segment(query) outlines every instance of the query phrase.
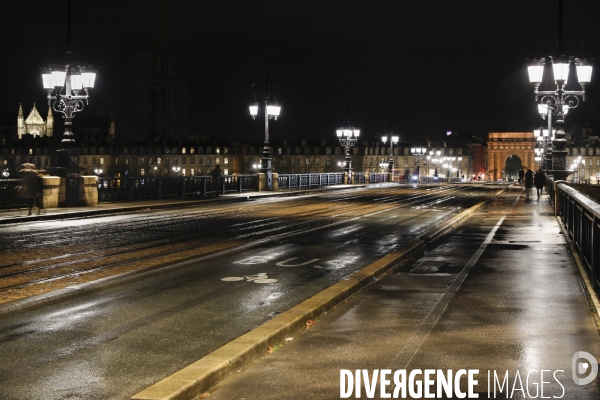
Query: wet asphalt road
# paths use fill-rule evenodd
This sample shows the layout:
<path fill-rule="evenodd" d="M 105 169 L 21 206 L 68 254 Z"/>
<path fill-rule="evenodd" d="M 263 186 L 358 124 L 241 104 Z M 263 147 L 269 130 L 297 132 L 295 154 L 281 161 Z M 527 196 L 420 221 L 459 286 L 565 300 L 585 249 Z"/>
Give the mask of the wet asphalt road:
<path fill-rule="evenodd" d="M 340 370 L 365 370 L 371 380 L 375 370 L 389 369 L 387 393 L 391 394 L 394 387 L 392 375 L 396 370 L 420 371 L 414 379 L 423 382 L 425 369 L 456 373 L 460 369 L 476 369 L 474 391 L 480 399 L 540 399 L 597 400 L 600 396 L 599 377 L 585 384 L 576 383 L 573 378 L 595 377 L 588 363 L 600 361 L 600 340 L 595 320 L 580 282 L 580 276 L 549 203 L 523 202 L 522 187 L 516 187 L 498 198 L 425 250 L 332 310 L 308 330 L 297 332 L 291 342 L 240 371 L 236 371 L 209 391 L 208 400 L 254 399 L 267 400 L 307 398 L 324 400 L 340 398 L 341 389 L 348 394 L 348 379 L 340 384 Z M 381 383 L 375 378 L 374 396 L 368 396 L 365 382 L 360 395 L 353 390 L 349 398 L 380 398 Z M 575 356 L 583 351 L 589 353 L 592 359 Z M 430 392 L 437 393 L 434 374 Z M 462 392 L 467 392 L 466 378 L 460 384 Z"/>
<path fill-rule="evenodd" d="M 344 208 L 344 222 L 288 237 L 213 259 L 188 263 L 185 267 L 53 304 L 27 309 L 0 317 L 0 399 L 124 399 L 191 363 L 224 344 L 401 246 L 431 227 L 481 200 L 497 188 L 485 185 L 470 189 L 465 187 L 433 200 L 394 207 L 355 219 L 351 207 Z M 324 196 L 319 201 L 364 207 L 420 193 L 421 188 L 400 196 L 392 191 L 377 189 L 356 191 L 346 199 L 338 193 L 335 197 Z M 95 218 L 90 224 L 87 240 L 93 240 L 93 234 L 104 235 L 111 225 L 126 222 L 127 216 Z M 130 229 L 129 235 L 141 234 L 149 228 L 140 223 L 136 230 Z M 28 230 L 44 229 L 44 223 L 29 225 Z M 177 212 L 167 211 L 157 214 L 177 216 Z M 242 213 L 240 223 L 250 222 Z M 102 230 L 93 228 L 96 223 L 103 226 Z M 270 201 L 266 200 L 263 207 L 271 207 Z M 303 199 L 291 199 L 289 204 Z"/>

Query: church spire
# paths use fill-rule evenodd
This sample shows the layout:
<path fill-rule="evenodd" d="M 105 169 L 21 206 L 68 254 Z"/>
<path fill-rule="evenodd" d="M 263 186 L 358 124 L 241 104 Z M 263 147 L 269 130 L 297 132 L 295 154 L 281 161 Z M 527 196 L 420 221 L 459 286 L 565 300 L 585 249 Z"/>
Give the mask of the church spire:
<path fill-rule="evenodd" d="M 46 136 L 52 137 L 53 135 L 53 128 L 54 122 L 53 117 L 52 108 L 50 105 L 48 108 L 48 113 L 46 123 Z"/>
<path fill-rule="evenodd" d="M 20 140 L 25 133 L 24 115 L 23 113 L 22 104 L 20 104 L 19 107 L 17 126 L 18 139 L 19 138 Z"/>

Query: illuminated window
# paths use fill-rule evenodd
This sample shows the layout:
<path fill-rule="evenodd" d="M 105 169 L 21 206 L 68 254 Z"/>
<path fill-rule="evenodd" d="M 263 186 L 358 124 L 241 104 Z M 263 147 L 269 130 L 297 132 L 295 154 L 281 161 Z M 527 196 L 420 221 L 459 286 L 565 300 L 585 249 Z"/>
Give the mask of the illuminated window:
<path fill-rule="evenodd" d="M 161 164 L 162 160 L 159 156 L 157 159 L 157 164 Z"/>
<path fill-rule="evenodd" d="M 219 155 L 220 153 L 220 148 L 218 147 L 216 148 L 215 149 L 215 154 Z"/>
<path fill-rule="evenodd" d="M 225 165 L 227 165 L 229 161 L 228 157 L 224 157 L 223 161 Z"/>
<path fill-rule="evenodd" d="M 145 169 L 143 168 L 141 168 L 140 171 L 141 176 L 145 176 Z"/>
<path fill-rule="evenodd" d="M 184 167 L 181 171 L 181 175 L 184 176 L 186 176 L 186 170 Z"/>
<path fill-rule="evenodd" d="M 33 153 L 33 149 L 30 148 L 29 150 L 29 154 L 32 155 Z"/>
<path fill-rule="evenodd" d="M 215 163 L 218 164 L 220 164 L 220 158 L 218 157 L 215 158 Z"/>
<path fill-rule="evenodd" d="M 100 163 L 100 165 L 104 165 L 104 157 L 100 157 L 99 159 Z"/>
<path fill-rule="evenodd" d="M 195 171 L 194 168 L 191 168 L 190 171 L 190 176 L 194 176 Z"/>
<path fill-rule="evenodd" d="M 186 154 L 186 148 L 182 148 L 182 150 L 181 154 Z"/>
<path fill-rule="evenodd" d="M 224 169 L 224 175 L 228 175 L 229 173 L 228 174 L 228 169 Z"/>
<path fill-rule="evenodd" d="M 195 149 L 193 148 L 194 147 L 190 148 L 190 154 L 194 154 L 195 153 Z"/>

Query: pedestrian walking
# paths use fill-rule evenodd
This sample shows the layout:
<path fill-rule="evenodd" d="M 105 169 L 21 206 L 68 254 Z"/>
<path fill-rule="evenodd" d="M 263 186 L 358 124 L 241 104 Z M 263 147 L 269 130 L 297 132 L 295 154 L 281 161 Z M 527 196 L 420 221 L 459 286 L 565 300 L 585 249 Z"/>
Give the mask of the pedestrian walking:
<path fill-rule="evenodd" d="M 533 187 L 534 181 L 534 175 L 532 171 L 528 168 L 524 175 L 525 184 L 526 198 L 526 202 L 531 201 L 529 197 L 530 195 L 530 191 Z"/>
<path fill-rule="evenodd" d="M 215 192 L 218 198 L 219 194 L 221 187 L 221 175 L 222 177 L 221 169 L 219 164 L 217 164 L 215 168 L 211 171 L 212 183 L 213 189 Z"/>
<path fill-rule="evenodd" d="M 542 191 L 545 186 L 546 186 L 547 180 L 546 182 L 546 177 L 542 170 L 540 168 L 535 175 L 534 180 L 534 185 L 536 189 L 537 195 L 537 202 L 539 203 L 540 199 L 540 195 L 544 193 Z"/>
<path fill-rule="evenodd" d="M 44 171 L 39 171 L 35 169 L 35 165 L 27 163 L 21 166 L 22 169 L 18 171 L 17 175 L 20 180 L 21 178 L 21 186 L 15 187 L 16 193 L 25 199 L 28 209 L 28 215 L 32 215 L 32 211 L 35 206 L 37 209 L 37 213 L 39 216 L 42 205 L 42 196 L 43 186 L 42 177 Z"/>
<path fill-rule="evenodd" d="M 523 181 L 523 179 L 525 174 L 523 170 L 523 168 L 520 168 L 519 172 L 518 173 L 519 179 L 518 177 L 518 182 L 520 185 Z"/>

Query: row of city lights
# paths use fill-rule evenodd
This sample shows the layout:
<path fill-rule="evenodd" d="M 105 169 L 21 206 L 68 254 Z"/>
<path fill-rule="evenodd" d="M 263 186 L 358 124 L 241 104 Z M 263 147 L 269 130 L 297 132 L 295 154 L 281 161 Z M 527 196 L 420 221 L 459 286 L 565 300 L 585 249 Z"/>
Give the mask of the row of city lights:
<path fill-rule="evenodd" d="M 556 56 L 538 57 L 535 43 L 527 67 L 530 82 L 533 86 L 539 114 L 548 121 L 548 129 L 536 129 L 534 133 L 538 144 L 535 149 L 536 159 L 546 170 L 559 171 L 560 177 L 566 177 L 566 141 L 563 127 L 564 119 L 570 109 L 578 107 L 580 96 L 584 102 L 586 85 L 591 82 L 593 65 L 589 56 L 579 57 L 568 56 L 562 34 L 562 6 L 563 0 L 559 0 L 559 20 Z M 48 104 L 53 106 L 54 111 L 63 113 L 65 129 L 62 140 L 63 144 L 69 145 L 75 141 L 71 127 L 75 112 L 81 111 L 89 102 L 90 90 L 94 88 L 96 77 L 96 69 L 87 61 L 80 65 L 75 65 L 71 47 L 71 0 L 68 0 L 67 45 L 65 53 L 56 55 L 66 57 L 62 63 L 58 61 L 42 69 L 42 84 L 47 93 Z M 272 189 L 271 151 L 269 144 L 269 119 L 277 120 L 281 112 L 281 106 L 277 101 L 278 87 L 270 81 L 267 69 L 265 83 L 256 83 L 252 85 L 255 100 L 249 106 L 250 114 L 254 120 L 258 114 L 259 105 L 256 94 L 257 89 L 262 88 L 264 96 L 265 134 L 263 153 L 260 169 L 268 175 L 267 188 Z M 352 174 L 350 150 L 357 142 L 361 130 L 351 126 L 347 120 L 347 124 L 335 131 L 341 146 L 345 147 L 345 161 L 340 164 L 348 173 L 350 184 Z M 392 124 L 392 131 L 381 138 L 384 144 L 390 139 L 390 160 L 388 164 L 389 172 L 393 174 L 393 145 L 398 143 L 399 137 L 394 134 Z M 546 74 L 544 73 L 547 62 L 551 64 L 552 78 L 556 86 L 555 90 L 539 90 Z M 565 90 L 573 63 L 575 65 L 577 78 L 582 90 Z M 417 159 L 417 173 L 419 169 L 419 160 L 421 156 L 426 156 L 427 148 L 415 147 L 410 150 Z M 557 128 L 552 128 L 552 116 L 556 118 Z M 428 158 L 433 156 L 430 151 Z"/>

